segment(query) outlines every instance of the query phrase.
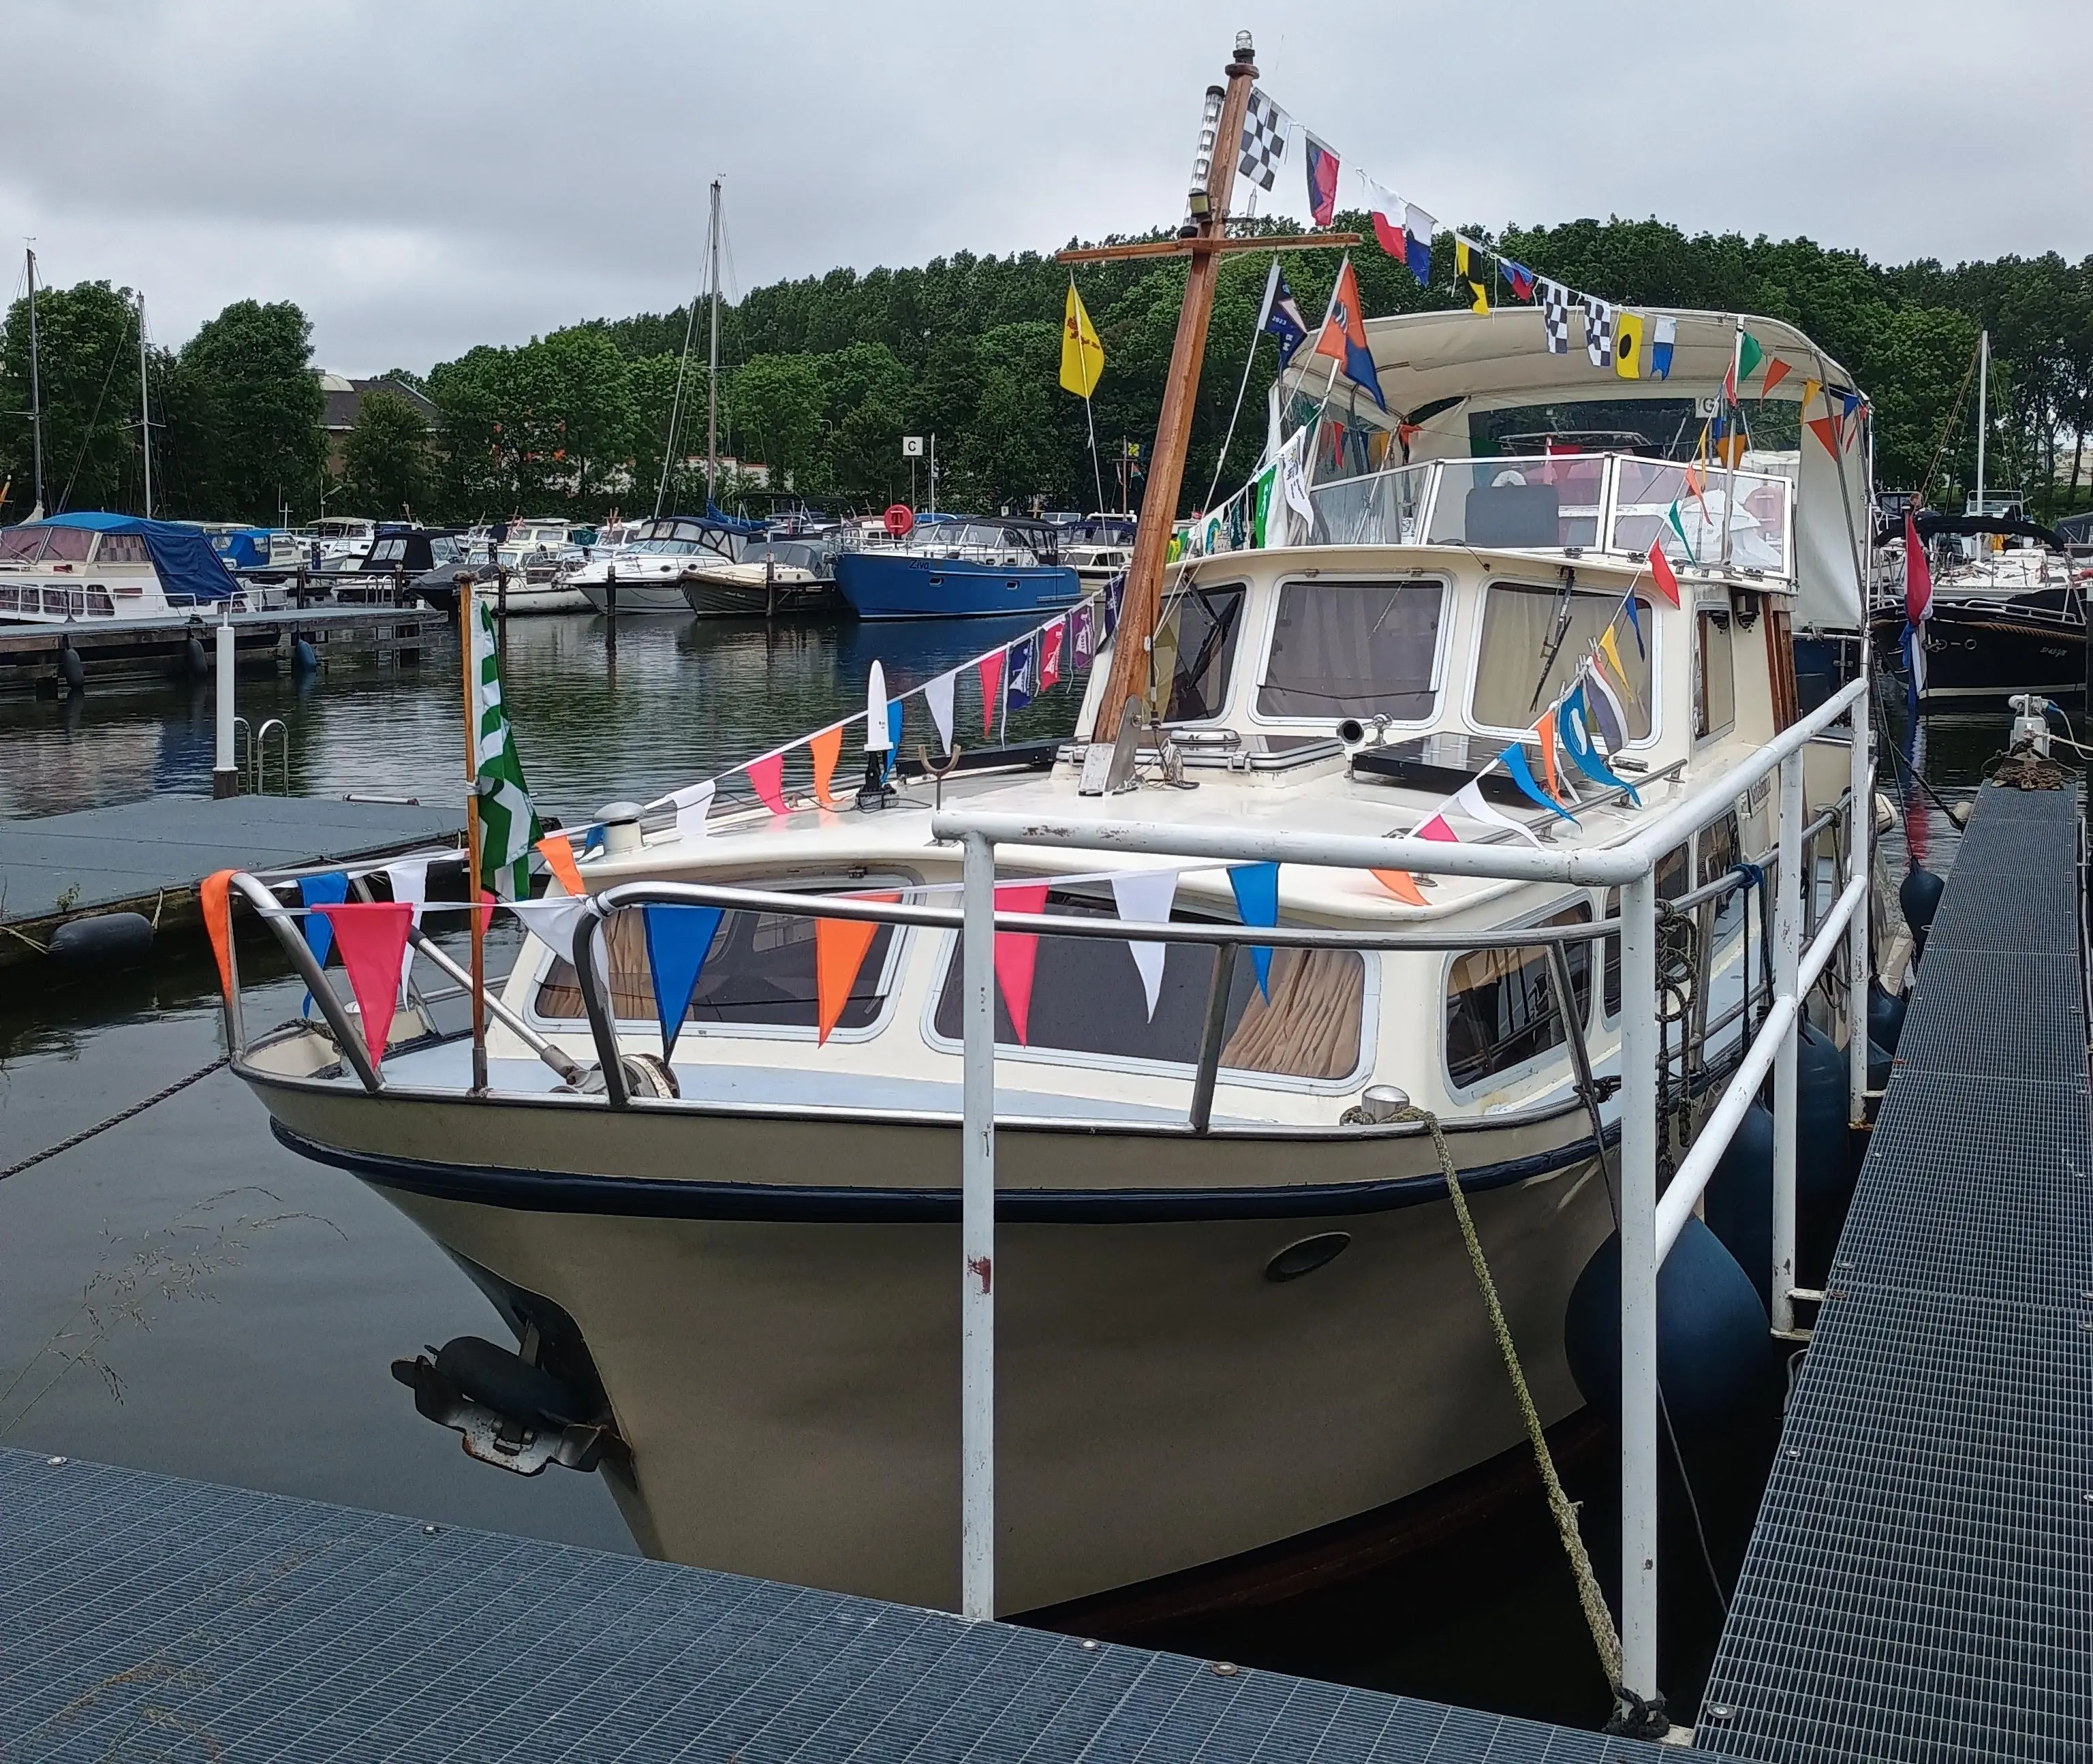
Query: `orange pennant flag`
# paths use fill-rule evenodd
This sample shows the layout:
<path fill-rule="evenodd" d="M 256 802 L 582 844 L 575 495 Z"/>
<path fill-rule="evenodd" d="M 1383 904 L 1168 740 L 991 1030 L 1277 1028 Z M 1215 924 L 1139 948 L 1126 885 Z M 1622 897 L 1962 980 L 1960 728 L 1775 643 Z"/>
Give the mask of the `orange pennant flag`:
<path fill-rule="evenodd" d="M 1540 745 L 1545 785 L 1549 795 L 1560 804 L 1562 795 L 1556 762 L 1557 739 L 1554 715 L 1551 713 L 1544 716 L 1536 726 Z"/>
<path fill-rule="evenodd" d="M 1428 904 L 1408 871 L 1398 869 L 1376 869 L 1370 872 L 1380 883 L 1398 899 L 1409 904 L 1423 907 Z"/>
<path fill-rule="evenodd" d="M 561 832 L 547 835 L 537 842 L 535 848 L 545 860 L 552 873 L 568 895 L 578 899 L 585 896 L 587 891 L 578 867 L 570 838 Z"/>
<path fill-rule="evenodd" d="M 830 787 L 842 750 L 843 732 L 841 726 L 823 730 L 810 737 L 808 743 L 812 757 L 814 792 L 821 808 L 834 810 L 841 807 L 832 797 Z"/>
<path fill-rule="evenodd" d="M 874 921 L 823 917 L 816 918 L 816 940 L 818 1041 L 825 1044 L 849 1000 L 856 977 L 880 926 Z M 852 897 L 887 903 L 899 902 L 899 893 L 890 891 Z"/>
<path fill-rule="evenodd" d="M 1777 358 L 1770 360 L 1765 371 L 1759 397 L 1762 401 L 1791 371 L 1787 364 Z"/>
<path fill-rule="evenodd" d="M 229 886 L 232 870 L 222 869 L 203 879 L 199 885 L 199 899 L 204 921 L 221 979 L 222 990 L 228 1003 L 232 1001 L 233 986 L 232 962 Z"/>
<path fill-rule="evenodd" d="M 1826 451 L 1836 457 L 1840 451 L 1836 419 L 1827 414 L 1809 419 L 1805 425 L 1817 437 Z"/>

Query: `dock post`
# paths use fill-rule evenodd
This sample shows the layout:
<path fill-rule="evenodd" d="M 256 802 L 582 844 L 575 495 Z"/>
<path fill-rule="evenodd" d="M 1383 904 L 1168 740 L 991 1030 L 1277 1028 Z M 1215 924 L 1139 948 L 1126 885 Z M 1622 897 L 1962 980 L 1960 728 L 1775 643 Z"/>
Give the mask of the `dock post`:
<path fill-rule="evenodd" d="M 214 799 L 228 798 L 239 795 L 239 775 L 236 763 L 234 732 L 235 729 L 234 632 L 228 617 L 220 618 L 215 630 L 216 704 L 216 741 L 212 782 Z"/>
<path fill-rule="evenodd" d="M 1856 905 L 1847 931 L 1849 1124 L 1857 1128 L 1866 1121 L 1869 1061 L 1868 1003 L 1873 970 L 1869 894 L 1865 887 Z M 1874 732 L 1871 691 L 1855 700 L 1851 713 L 1852 745 L 1847 883 L 1859 878 L 1871 883 L 1874 834 L 1873 782 Z M 1869 661 L 1864 648 L 1862 664 L 1864 678 Z"/>
<path fill-rule="evenodd" d="M 1802 921 L 1803 760 L 1800 749 L 1781 761 L 1779 846 L 1772 951 L 1776 999 L 1795 999 L 1797 1004 L 1774 1057 L 1772 1250 L 1770 1322 L 1777 1334 L 1792 1331 L 1794 1326 L 1792 1293 L 1796 1281 L 1796 1104 L 1800 1003 L 1798 991 Z M 1866 1037 L 1865 1008 L 1859 1032 Z"/>
<path fill-rule="evenodd" d="M 1658 1693 L 1658 1448 L 1656 1160 L 1658 1131 L 1656 988 L 1656 890 L 1653 873 L 1647 872 L 1622 887 L 1622 1057 L 1620 1195 L 1622 1589 L 1620 1620 L 1623 1688 L 1646 1700 Z"/>
<path fill-rule="evenodd" d="M 995 1042 L 994 959 L 995 847 L 986 836 L 971 832 L 963 837 L 963 983 L 964 1017 L 962 1221 L 962 1464 L 961 1614 L 968 1621 L 986 1621 L 994 1615 L 994 1324 Z"/>

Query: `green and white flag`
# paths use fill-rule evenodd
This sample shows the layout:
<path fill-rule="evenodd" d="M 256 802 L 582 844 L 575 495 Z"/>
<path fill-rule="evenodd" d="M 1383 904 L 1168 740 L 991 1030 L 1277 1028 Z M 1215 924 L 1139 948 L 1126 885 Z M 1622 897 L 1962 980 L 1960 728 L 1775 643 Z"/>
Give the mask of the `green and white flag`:
<path fill-rule="evenodd" d="M 528 899 L 530 853 L 544 833 L 524 780 L 501 691 L 494 613 L 488 604 L 474 597 L 470 628 L 473 633 L 474 705 L 474 792 L 481 836 L 479 861 L 480 886 L 502 899 Z"/>

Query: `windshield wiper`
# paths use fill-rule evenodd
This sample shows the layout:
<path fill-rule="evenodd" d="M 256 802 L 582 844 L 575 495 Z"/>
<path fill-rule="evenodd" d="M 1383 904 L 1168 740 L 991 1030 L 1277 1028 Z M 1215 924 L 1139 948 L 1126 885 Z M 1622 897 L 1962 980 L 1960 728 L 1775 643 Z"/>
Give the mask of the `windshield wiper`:
<path fill-rule="evenodd" d="M 1573 607 L 1574 566 L 1562 566 L 1554 626 L 1543 657 L 1543 664 L 1529 702 L 1528 714 L 1536 709 L 1569 630 Z"/>

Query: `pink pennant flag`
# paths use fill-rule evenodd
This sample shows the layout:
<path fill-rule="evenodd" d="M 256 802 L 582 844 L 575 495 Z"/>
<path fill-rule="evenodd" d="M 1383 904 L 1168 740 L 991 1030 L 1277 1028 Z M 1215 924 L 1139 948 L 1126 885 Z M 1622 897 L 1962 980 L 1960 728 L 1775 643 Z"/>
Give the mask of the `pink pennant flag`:
<path fill-rule="evenodd" d="M 1062 657 L 1068 622 L 1064 618 L 1046 627 L 1042 634 L 1039 669 L 1039 689 L 1042 692 L 1054 685 L 1060 676 Z"/>
<path fill-rule="evenodd" d="M 998 932 L 995 935 L 994 963 L 998 985 L 1020 1045 L 1029 1045 L 1029 1011 L 1034 980 L 1038 937 L 1034 934 Z M 1050 885 L 1042 883 L 999 884 L 994 890 L 997 910 L 1035 914 L 1043 911 Z"/>
<path fill-rule="evenodd" d="M 782 788 L 783 756 L 781 753 L 750 762 L 744 769 L 759 798 L 773 814 L 781 816 L 788 813 Z"/>
<path fill-rule="evenodd" d="M 995 717 L 1001 697 L 1003 670 L 1008 652 L 1005 648 L 982 657 L 977 665 L 982 689 L 984 739 L 993 739 Z"/>
<path fill-rule="evenodd" d="M 1433 816 L 1414 830 L 1412 837 L 1442 843 L 1462 843 L 1445 819 L 1443 813 L 1436 813 Z"/>
<path fill-rule="evenodd" d="M 366 1045 L 374 1064 L 381 1061 L 395 1012 L 403 956 L 414 918 L 414 907 L 409 903 L 346 902 L 316 907 L 328 920 L 361 1016 Z"/>

